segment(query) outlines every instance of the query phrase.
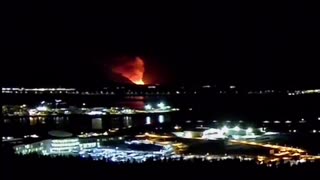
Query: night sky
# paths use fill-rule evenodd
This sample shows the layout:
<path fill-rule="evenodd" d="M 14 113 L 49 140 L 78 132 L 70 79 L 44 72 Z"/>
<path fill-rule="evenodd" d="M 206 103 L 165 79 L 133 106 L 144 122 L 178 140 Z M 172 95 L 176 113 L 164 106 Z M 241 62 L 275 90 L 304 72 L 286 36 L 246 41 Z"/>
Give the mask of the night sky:
<path fill-rule="evenodd" d="M 50 86 L 66 85 L 70 86 L 79 85 L 106 85 L 112 82 L 110 75 L 109 68 L 116 59 L 122 56 L 138 56 L 144 59 L 146 68 L 145 78 L 148 83 L 171 84 L 202 84 L 211 83 L 234 84 L 246 86 L 302 86 L 309 85 L 319 87 L 320 83 L 319 67 L 317 63 L 320 58 L 320 25 L 319 21 L 320 15 L 319 7 L 315 4 L 304 1 L 291 0 L 284 3 L 270 3 L 266 1 L 258 3 L 244 3 L 229 1 L 215 1 L 205 4 L 194 1 L 194 3 L 152 3 L 148 4 L 126 3 L 97 3 L 76 1 L 68 3 L 59 3 L 55 1 L 39 4 L 27 2 L 15 3 L 10 4 L 5 14 L 5 57 L 1 60 L 4 85 L 23 85 Z"/>

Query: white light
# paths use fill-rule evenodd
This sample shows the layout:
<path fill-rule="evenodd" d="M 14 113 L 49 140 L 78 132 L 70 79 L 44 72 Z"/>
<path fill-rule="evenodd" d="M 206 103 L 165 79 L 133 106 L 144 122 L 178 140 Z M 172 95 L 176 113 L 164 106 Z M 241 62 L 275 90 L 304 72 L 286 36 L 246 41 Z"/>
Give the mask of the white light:
<path fill-rule="evenodd" d="M 29 136 L 32 138 L 39 138 L 39 136 L 35 134 Z"/>
<path fill-rule="evenodd" d="M 320 117 L 318 117 L 318 120 L 320 120 Z"/>
<path fill-rule="evenodd" d="M 149 104 L 145 105 L 145 107 L 146 110 L 151 110 L 152 108 L 153 107 Z"/>
<path fill-rule="evenodd" d="M 45 102 L 46 101 L 42 101 L 41 104 L 44 104 Z"/>
<path fill-rule="evenodd" d="M 303 117 L 299 122 L 300 123 L 305 123 L 306 122 Z"/>
<path fill-rule="evenodd" d="M 241 137 L 238 135 L 233 135 L 232 137 L 237 140 Z"/>
<path fill-rule="evenodd" d="M 263 127 L 258 129 L 262 132 L 266 132 L 265 128 L 266 129 L 267 128 Z"/>
<path fill-rule="evenodd" d="M 92 111 L 86 114 L 91 115 L 103 115 L 104 113 L 105 112 L 97 111 Z"/>
<path fill-rule="evenodd" d="M 50 141 L 53 143 L 68 143 L 77 142 L 80 140 L 76 139 L 57 139 L 55 140 Z"/>
<path fill-rule="evenodd" d="M 227 133 L 229 130 L 230 129 L 226 126 L 225 126 L 221 129 L 222 133 Z"/>
<path fill-rule="evenodd" d="M 238 131 L 240 131 L 240 127 L 239 126 L 235 126 L 233 129 L 233 130 Z"/>
<path fill-rule="evenodd" d="M 297 132 L 294 128 L 293 132 L 296 133 Z"/>
<path fill-rule="evenodd" d="M 66 144 L 62 143 L 52 143 L 51 146 L 55 148 L 63 147 L 61 148 L 67 147 L 78 146 L 79 144 L 79 142 L 72 142 L 68 143 L 64 143 Z"/>
<path fill-rule="evenodd" d="M 188 132 L 190 131 L 186 132 L 185 133 L 185 137 L 188 138 L 192 138 L 193 137 L 192 132 Z"/>
<path fill-rule="evenodd" d="M 62 101 L 63 100 L 57 99 L 54 101 L 58 103 Z"/>
<path fill-rule="evenodd" d="M 146 123 L 147 125 L 151 124 L 151 120 L 150 116 L 147 116 L 146 119 Z"/>
<path fill-rule="evenodd" d="M 163 115 L 159 115 L 158 119 L 159 123 L 163 123 L 164 121 L 164 116 Z"/>
<path fill-rule="evenodd" d="M 29 111 L 28 109 L 29 115 L 31 115 L 32 116 L 37 114 L 37 110 L 35 109 L 30 109 Z"/>
<path fill-rule="evenodd" d="M 314 130 L 311 132 L 315 133 L 318 131 Z"/>
<path fill-rule="evenodd" d="M 253 129 L 249 127 L 248 129 L 247 127 L 246 133 L 252 133 L 253 131 Z"/>
<path fill-rule="evenodd" d="M 162 102 L 161 102 L 158 104 L 157 105 L 160 109 L 164 109 L 165 108 L 165 104 Z"/>
<path fill-rule="evenodd" d="M 45 106 L 40 106 L 36 108 L 38 111 L 47 111 L 49 109 Z"/>

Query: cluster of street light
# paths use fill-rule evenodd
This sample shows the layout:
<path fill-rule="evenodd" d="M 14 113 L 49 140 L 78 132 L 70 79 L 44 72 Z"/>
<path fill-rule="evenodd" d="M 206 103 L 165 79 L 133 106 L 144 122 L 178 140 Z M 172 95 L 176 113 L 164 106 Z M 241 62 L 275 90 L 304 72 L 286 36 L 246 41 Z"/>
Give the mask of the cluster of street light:
<path fill-rule="evenodd" d="M 145 110 L 146 110 L 160 109 L 161 110 L 170 109 L 171 107 L 166 105 L 162 102 L 159 103 L 155 106 L 158 108 L 155 108 L 150 104 L 145 105 Z"/>
<path fill-rule="evenodd" d="M 109 108 L 105 107 L 91 107 L 93 108 L 86 107 L 85 103 L 82 104 L 82 107 L 63 108 L 57 107 L 61 104 L 67 104 L 60 99 L 55 99 L 54 103 L 43 101 L 37 106 L 33 108 L 28 107 L 25 104 L 20 106 L 15 107 L 15 109 L 10 107 L 10 108 L 15 110 L 6 111 L 8 112 L 4 116 L 38 116 L 57 115 L 61 115 L 82 114 L 94 116 L 100 116 L 109 114 L 112 115 L 122 115 L 120 114 L 128 115 L 140 113 L 163 113 L 175 111 L 179 111 L 179 108 L 172 108 L 168 105 L 162 102 L 158 103 L 154 107 L 150 104 L 145 105 L 144 109 L 133 109 L 125 107 L 113 107 Z"/>
<path fill-rule="evenodd" d="M 119 162 L 135 162 L 140 163 L 144 162 L 149 159 L 160 160 L 162 160 L 169 157 L 174 154 L 174 151 L 171 145 L 164 145 L 159 151 L 145 150 L 147 151 L 139 150 L 134 150 L 126 148 L 121 148 L 117 147 L 113 148 L 98 148 L 83 150 L 79 153 L 83 158 L 90 157 L 92 157 L 94 161 L 95 160 L 101 160 L 105 159 L 106 161 Z M 137 141 L 127 142 L 125 143 L 130 144 L 145 144 L 146 142 L 145 141 L 141 141 L 135 140 Z"/>

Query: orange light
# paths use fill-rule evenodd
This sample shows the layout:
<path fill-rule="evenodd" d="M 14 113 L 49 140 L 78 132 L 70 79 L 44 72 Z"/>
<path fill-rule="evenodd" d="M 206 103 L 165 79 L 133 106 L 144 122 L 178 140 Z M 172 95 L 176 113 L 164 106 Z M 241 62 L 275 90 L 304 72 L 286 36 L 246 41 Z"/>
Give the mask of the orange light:
<path fill-rule="evenodd" d="M 145 83 L 144 84 L 143 80 L 140 80 L 136 81 L 131 81 L 135 84 L 140 85 L 144 85 Z"/>
<path fill-rule="evenodd" d="M 143 80 L 144 72 L 145 70 L 144 65 L 144 61 L 139 57 L 135 57 L 133 60 L 131 59 L 127 62 L 123 64 L 121 64 L 117 66 L 112 69 L 115 73 L 119 74 L 124 77 L 131 81 L 133 83 L 139 85 L 144 85 L 145 83 Z"/>

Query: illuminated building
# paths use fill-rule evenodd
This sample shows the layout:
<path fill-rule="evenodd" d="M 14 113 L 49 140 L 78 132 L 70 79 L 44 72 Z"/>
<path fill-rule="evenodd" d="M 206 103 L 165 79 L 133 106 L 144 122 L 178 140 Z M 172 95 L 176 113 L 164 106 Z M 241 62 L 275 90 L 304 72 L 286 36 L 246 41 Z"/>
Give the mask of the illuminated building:
<path fill-rule="evenodd" d="M 61 131 L 50 131 L 49 134 L 55 138 L 40 141 L 29 144 L 16 145 L 14 148 L 15 152 L 19 154 L 23 154 L 36 153 L 44 155 L 73 155 L 78 154 L 81 150 L 89 148 L 100 147 L 100 142 L 99 144 L 100 139 L 96 138 L 84 138 L 72 137 L 72 134 L 67 132 Z"/>
<path fill-rule="evenodd" d="M 223 132 L 224 131 L 218 130 L 220 129 L 216 129 L 210 128 L 212 129 L 209 129 L 203 132 L 202 138 L 207 139 L 213 140 L 218 139 L 225 139 L 226 137 Z"/>
<path fill-rule="evenodd" d="M 17 154 L 25 154 L 36 153 L 44 155 L 74 155 L 78 154 L 81 150 L 86 149 L 95 148 L 100 146 L 99 139 L 95 138 L 94 139 L 86 138 L 65 138 L 63 139 L 49 139 L 36 142 L 28 144 L 23 144 L 14 146 L 14 149 Z"/>
<path fill-rule="evenodd" d="M 78 138 L 69 138 L 67 139 L 59 139 L 49 140 L 49 142 L 47 145 L 50 147 L 46 148 L 46 149 L 49 154 L 67 154 L 78 153 L 80 149 L 80 145 L 79 140 Z"/>

